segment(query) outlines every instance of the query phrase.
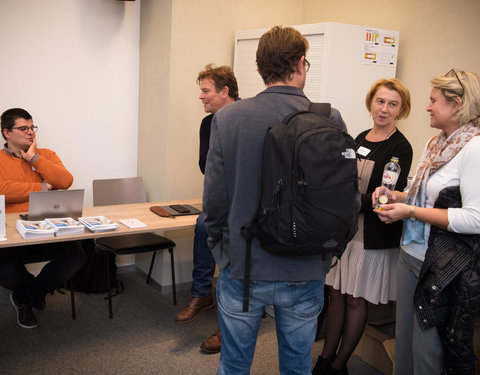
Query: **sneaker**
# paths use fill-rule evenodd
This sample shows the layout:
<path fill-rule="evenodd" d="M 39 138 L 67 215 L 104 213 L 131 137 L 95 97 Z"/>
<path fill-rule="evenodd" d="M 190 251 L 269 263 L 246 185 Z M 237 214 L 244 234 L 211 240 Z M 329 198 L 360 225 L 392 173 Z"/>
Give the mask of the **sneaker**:
<path fill-rule="evenodd" d="M 13 292 L 11 292 L 10 297 L 11 302 L 15 309 L 17 314 L 17 322 L 21 327 L 29 329 L 37 327 L 38 323 L 33 313 L 31 306 L 23 304 L 17 302 Z"/>
<path fill-rule="evenodd" d="M 38 311 L 45 311 L 47 308 L 47 303 L 45 298 L 42 299 L 32 303 L 32 307 L 36 309 Z"/>

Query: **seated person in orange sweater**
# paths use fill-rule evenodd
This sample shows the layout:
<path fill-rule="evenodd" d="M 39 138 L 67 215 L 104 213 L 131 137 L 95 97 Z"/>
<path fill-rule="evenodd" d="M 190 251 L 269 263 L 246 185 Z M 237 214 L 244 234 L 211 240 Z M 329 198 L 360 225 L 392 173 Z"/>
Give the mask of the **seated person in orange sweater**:
<path fill-rule="evenodd" d="M 32 308 L 41 311 L 46 309 L 46 294 L 58 288 L 71 278 L 83 264 L 85 258 L 84 251 L 78 241 L 25 246 L 0 249 L 0 285 L 12 291 L 10 295 L 10 299 L 16 311 L 18 324 L 24 328 L 35 328 L 38 323 Z M 0 151 L 0 194 L 5 196 L 5 212 L 23 212 L 28 211 L 29 192 L 35 191 L 70 188 L 73 178 L 53 151 L 46 149 L 36 149 L 36 133 L 37 127 L 33 123 L 32 116 L 25 110 L 18 108 L 6 110 L 1 116 L 1 127 L 2 135 L 6 141 L 3 151 Z M 36 277 L 27 271 L 24 264 L 39 260 L 50 260 Z"/>

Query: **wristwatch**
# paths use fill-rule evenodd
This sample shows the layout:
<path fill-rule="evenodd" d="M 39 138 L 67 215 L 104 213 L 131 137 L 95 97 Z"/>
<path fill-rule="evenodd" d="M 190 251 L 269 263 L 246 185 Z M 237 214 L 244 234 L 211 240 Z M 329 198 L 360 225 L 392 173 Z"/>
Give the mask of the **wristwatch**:
<path fill-rule="evenodd" d="M 412 205 L 410 207 L 410 220 L 415 221 L 416 221 L 415 212 L 415 207 L 416 206 Z"/>

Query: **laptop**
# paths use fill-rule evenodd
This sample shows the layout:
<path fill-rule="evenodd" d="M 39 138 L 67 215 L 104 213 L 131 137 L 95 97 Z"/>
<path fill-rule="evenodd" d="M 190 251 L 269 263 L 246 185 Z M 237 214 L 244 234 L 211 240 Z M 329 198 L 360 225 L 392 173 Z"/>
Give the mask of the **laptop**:
<path fill-rule="evenodd" d="M 24 220 L 42 220 L 46 218 L 65 217 L 73 217 L 75 220 L 82 216 L 84 193 L 84 189 L 74 189 L 72 190 L 60 190 L 42 191 L 30 192 L 29 197 L 29 208 L 28 215 L 19 215 Z"/>

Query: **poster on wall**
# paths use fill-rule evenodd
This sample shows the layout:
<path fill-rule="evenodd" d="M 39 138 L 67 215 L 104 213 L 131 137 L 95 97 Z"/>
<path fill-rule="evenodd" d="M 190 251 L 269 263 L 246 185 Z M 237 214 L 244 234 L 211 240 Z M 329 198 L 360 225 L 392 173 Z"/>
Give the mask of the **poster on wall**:
<path fill-rule="evenodd" d="M 6 239 L 5 234 L 5 197 L 4 195 L 0 195 L 0 241 L 5 241 Z"/>
<path fill-rule="evenodd" d="M 365 31 L 364 46 L 362 57 L 362 64 L 381 65 L 396 66 L 398 51 L 398 35 L 383 32 L 378 30 L 366 29 Z"/>

